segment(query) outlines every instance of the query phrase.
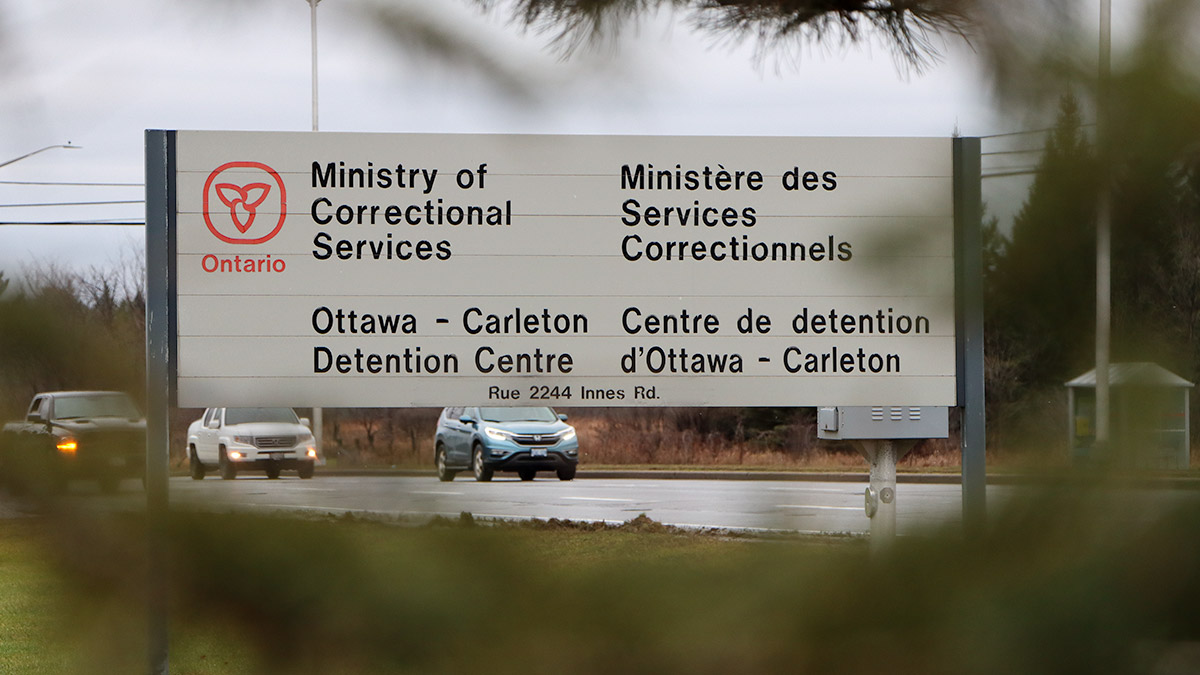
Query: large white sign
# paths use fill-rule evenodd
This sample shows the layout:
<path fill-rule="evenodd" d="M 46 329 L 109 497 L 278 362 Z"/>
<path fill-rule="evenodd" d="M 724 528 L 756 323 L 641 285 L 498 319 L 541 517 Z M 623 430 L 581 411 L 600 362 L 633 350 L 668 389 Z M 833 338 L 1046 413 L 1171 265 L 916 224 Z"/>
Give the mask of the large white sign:
<path fill-rule="evenodd" d="M 378 407 L 543 403 L 562 406 L 717 405 L 956 405 L 952 145 L 950 139 L 578 136 L 178 132 L 176 146 L 176 234 L 178 397 L 180 406 L 267 405 Z"/>

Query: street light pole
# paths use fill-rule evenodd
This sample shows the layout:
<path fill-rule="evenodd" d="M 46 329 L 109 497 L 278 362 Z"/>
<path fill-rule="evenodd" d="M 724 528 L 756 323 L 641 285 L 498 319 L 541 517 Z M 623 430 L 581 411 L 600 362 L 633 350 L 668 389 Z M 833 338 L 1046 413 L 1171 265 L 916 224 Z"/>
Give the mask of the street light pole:
<path fill-rule="evenodd" d="M 45 151 L 57 148 L 70 149 L 81 149 L 81 146 L 71 145 L 69 141 L 67 144 L 59 144 L 51 145 L 41 148 L 4 162 L 0 163 L 0 167 L 4 167 Z"/>
<path fill-rule="evenodd" d="M 312 71 L 311 75 L 312 89 L 312 131 L 319 132 L 318 113 L 318 63 L 317 40 L 317 15 L 316 8 L 321 0 L 307 0 L 310 7 L 311 39 L 311 57 Z M 314 440 L 318 453 L 323 453 L 323 407 L 312 407 L 312 429 Z"/>
<path fill-rule="evenodd" d="M 1107 452 L 1110 439 L 1110 384 L 1109 379 L 1111 340 L 1111 190 L 1110 181 L 1112 160 L 1108 117 L 1111 71 L 1111 0 L 1101 0 L 1100 21 L 1099 68 L 1097 90 L 1097 145 L 1101 161 L 1096 230 L 1096 334 L 1095 338 L 1096 366 L 1095 414 L 1096 418 L 1095 441 L 1096 450 L 1102 453 Z"/>
<path fill-rule="evenodd" d="M 321 0 L 307 0 L 310 7 L 311 41 L 311 67 L 312 111 L 312 131 L 319 131 L 318 116 L 318 64 L 317 41 L 317 6 Z"/>

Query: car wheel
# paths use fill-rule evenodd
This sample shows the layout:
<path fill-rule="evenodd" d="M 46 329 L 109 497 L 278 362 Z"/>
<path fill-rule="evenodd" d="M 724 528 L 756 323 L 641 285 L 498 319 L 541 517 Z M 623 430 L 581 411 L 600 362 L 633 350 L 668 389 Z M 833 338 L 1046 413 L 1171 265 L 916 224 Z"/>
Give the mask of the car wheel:
<path fill-rule="evenodd" d="M 315 470 L 315 463 L 311 461 L 301 463 L 298 469 L 298 476 L 302 479 L 309 479 L 313 478 Z"/>
<path fill-rule="evenodd" d="M 190 475 L 193 480 L 203 480 L 206 474 L 206 469 L 203 464 L 198 458 L 194 446 L 192 446 L 189 451 Z"/>
<path fill-rule="evenodd" d="M 237 467 L 228 459 L 225 448 L 221 446 L 219 453 L 219 460 L 218 460 L 220 476 L 223 480 L 232 480 L 236 477 L 237 471 Z"/>
<path fill-rule="evenodd" d="M 562 481 L 569 481 L 574 479 L 576 474 L 576 467 L 557 469 L 557 477 Z"/>
<path fill-rule="evenodd" d="M 480 482 L 487 482 L 491 480 L 493 476 L 493 469 L 485 465 L 483 455 L 483 449 L 481 445 L 476 445 L 473 450 L 473 455 L 472 466 L 475 479 Z"/>
<path fill-rule="evenodd" d="M 444 446 L 439 444 L 435 454 L 435 460 L 437 471 L 437 475 L 440 481 L 444 482 L 448 482 L 453 480 L 457 472 L 448 469 L 445 450 Z"/>
<path fill-rule="evenodd" d="M 276 465 L 269 465 L 265 470 L 267 478 L 273 480 L 280 478 L 281 473 L 281 469 Z"/>
<path fill-rule="evenodd" d="M 527 469 L 523 469 L 518 471 L 518 475 L 522 481 L 532 481 L 536 474 L 536 470 Z"/>

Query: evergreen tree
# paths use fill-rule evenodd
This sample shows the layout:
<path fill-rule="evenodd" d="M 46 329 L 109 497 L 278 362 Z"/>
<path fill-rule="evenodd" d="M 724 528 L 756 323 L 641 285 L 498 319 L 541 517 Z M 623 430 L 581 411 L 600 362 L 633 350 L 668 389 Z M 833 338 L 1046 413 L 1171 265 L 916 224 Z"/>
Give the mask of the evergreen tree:
<path fill-rule="evenodd" d="M 920 70 L 939 57 L 934 38 L 947 35 L 966 37 L 973 24 L 975 5 L 967 0 L 519 0 L 514 3 L 514 16 L 527 26 L 555 34 L 555 42 L 567 53 L 586 41 L 613 37 L 623 25 L 665 9 L 679 11 L 698 29 L 730 41 L 752 40 L 758 44 L 758 59 L 796 57 L 802 47 L 812 44 L 844 44 L 880 40 L 892 51 L 901 65 Z M 486 8 L 497 4 L 495 0 L 474 0 Z"/>
<path fill-rule="evenodd" d="M 1048 137 L 1027 200 L 1015 218 L 1011 240 L 1003 257 L 997 261 L 988 287 L 992 297 L 988 297 L 989 328 L 1008 353 L 1018 355 L 1022 364 L 1015 374 L 1024 385 L 1039 385 L 1063 380 L 1086 366 L 1092 356 L 1095 308 L 1095 231 L 1096 176 L 1094 151 L 1083 130 L 1078 103 L 1068 95 L 1060 101 L 1057 124 Z"/>

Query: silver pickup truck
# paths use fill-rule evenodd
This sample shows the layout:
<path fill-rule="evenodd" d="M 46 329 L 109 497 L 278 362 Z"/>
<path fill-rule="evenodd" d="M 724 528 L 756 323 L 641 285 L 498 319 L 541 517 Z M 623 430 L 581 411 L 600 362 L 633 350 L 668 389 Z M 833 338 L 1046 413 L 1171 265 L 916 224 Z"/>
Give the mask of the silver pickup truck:
<path fill-rule="evenodd" d="M 63 391 L 41 393 L 34 396 L 23 420 L 5 424 L 0 433 L 0 479 L 8 488 L 20 491 L 33 488 L 59 490 L 72 478 L 97 479 L 104 491 L 115 491 L 123 478 L 145 476 L 146 421 L 128 394 L 110 391 Z"/>

